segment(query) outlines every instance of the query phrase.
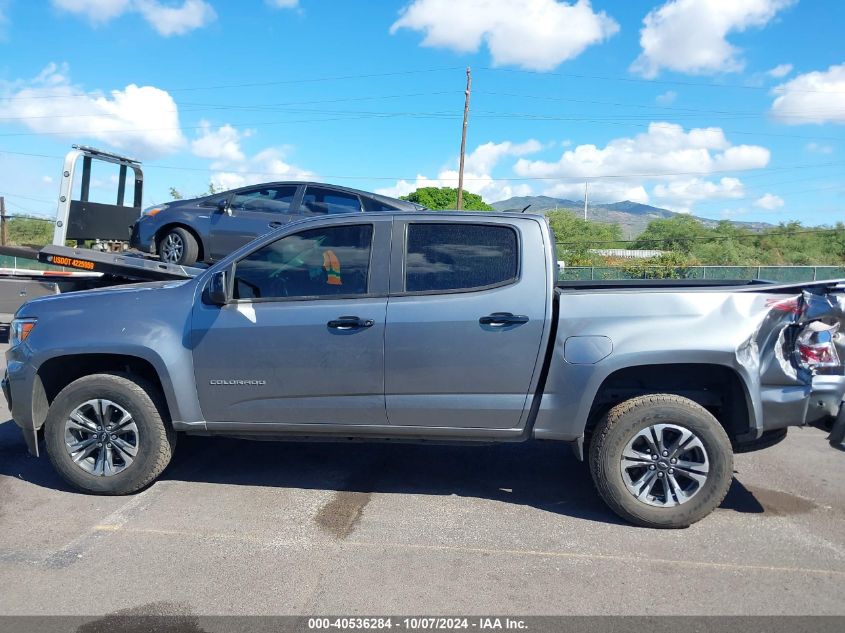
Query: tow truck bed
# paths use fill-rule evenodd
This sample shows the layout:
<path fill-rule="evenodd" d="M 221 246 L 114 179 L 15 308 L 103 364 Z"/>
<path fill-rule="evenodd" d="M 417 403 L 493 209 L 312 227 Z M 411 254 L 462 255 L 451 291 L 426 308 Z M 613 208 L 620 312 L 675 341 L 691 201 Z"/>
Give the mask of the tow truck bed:
<path fill-rule="evenodd" d="M 123 253 L 105 253 L 82 248 L 49 245 L 37 252 L 37 258 L 40 262 L 90 272 L 97 272 L 134 281 L 185 279 L 196 276 L 204 268 L 183 266 L 146 258 L 140 255 Z"/>

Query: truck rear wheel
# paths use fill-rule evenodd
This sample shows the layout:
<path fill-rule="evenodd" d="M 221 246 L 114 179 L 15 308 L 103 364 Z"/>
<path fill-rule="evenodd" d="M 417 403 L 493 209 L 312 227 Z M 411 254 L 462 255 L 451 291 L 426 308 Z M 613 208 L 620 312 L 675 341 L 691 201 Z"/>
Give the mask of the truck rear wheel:
<path fill-rule="evenodd" d="M 170 263 L 189 266 L 197 262 L 199 252 L 199 248 L 197 240 L 191 232 L 181 227 L 174 227 L 164 232 L 157 245 L 157 252 L 161 260 Z"/>
<path fill-rule="evenodd" d="M 598 492 L 611 509 L 622 518 L 641 526 L 656 528 L 678 528 L 687 527 L 703 518 L 720 505 L 730 486 L 733 468 L 733 455 L 729 438 L 720 424 L 707 410 L 689 399 L 674 395 L 657 394 L 634 398 L 613 407 L 600 422 L 594 432 L 589 457 L 591 472 Z"/>
<path fill-rule="evenodd" d="M 102 373 L 80 378 L 63 389 L 51 404 L 45 424 L 45 437 L 47 449 L 52 464 L 65 481 L 84 492 L 107 495 L 129 494 L 142 489 L 156 479 L 170 462 L 175 445 L 175 432 L 163 417 L 166 410 L 160 394 L 152 385 L 136 377 L 123 374 Z"/>

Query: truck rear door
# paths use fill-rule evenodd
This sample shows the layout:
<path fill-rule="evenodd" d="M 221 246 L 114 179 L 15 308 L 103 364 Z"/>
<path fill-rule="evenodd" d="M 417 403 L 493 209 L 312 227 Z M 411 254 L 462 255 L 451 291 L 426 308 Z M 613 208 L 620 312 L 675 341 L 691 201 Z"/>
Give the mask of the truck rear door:
<path fill-rule="evenodd" d="M 391 291 L 388 301 L 385 340 L 385 386 L 388 421 L 392 425 L 435 427 L 508 429 L 520 426 L 536 368 L 539 364 L 551 286 L 546 272 L 546 249 L 540 223 L 527 218 L 508 222 L 493 218 L 485 221 L 470 217 L 440 222 L 430 216 L 395 217 L 391 263 Z"/>

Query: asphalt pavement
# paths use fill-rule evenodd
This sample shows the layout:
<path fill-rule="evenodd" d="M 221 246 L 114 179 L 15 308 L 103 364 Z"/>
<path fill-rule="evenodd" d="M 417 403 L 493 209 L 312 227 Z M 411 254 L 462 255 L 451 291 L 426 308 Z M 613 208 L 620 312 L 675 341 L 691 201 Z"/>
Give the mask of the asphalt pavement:
<path fill-rule="evenodd" d="M 737 456 L 733 487 L 720 510 L 687 530 L 663 531 L 634 527 L 616 519 L 595 494 L 587 468 L 573 458 L 566 446 L 538 442 L 480 447 L 390 444 L 276 443 L 180 436 L 172 464 L 157 483 L 137 495 L 101 498 L 73 492 L 56 475 L 47 458 L 31 458 L 13 421 L 0 422 L 0 614 L 72 614 L 103 617 L 116 612 L 191 615 L 236 614 L 637 614 L 642 615 L 845 614 L 845 454 L 830 447 L 820 429 L 793 429 L 785 442 L 762 452 Z M 3 405 L 0 421 L 10 417 Z"/>

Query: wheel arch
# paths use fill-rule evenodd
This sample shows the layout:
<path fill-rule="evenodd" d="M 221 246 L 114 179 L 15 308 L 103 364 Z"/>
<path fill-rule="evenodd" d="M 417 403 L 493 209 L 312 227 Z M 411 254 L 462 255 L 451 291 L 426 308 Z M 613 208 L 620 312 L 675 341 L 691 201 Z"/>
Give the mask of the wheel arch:
<path fill-rule="evenodd" d="M 704 407 L 718 420 L 732 440 L 748 433 L 755 424 L 756 415 L 748 386 L 739 373 L 733 368 L 726 365 L 705 363 L 667 363 L 634 365 L 618 369 L 606 376 L 594 394 L 584 430 L 584 444 L 588 446 L 593 430 L 606 412 L 619 403 L 640 396 L 655 394 L 672 394 L 684 397 Z"/>
<path fill-rule="evenodd" d="M 55 356 L 46 360 L 38 367 L 33 384 L 32 409 L 33 428 L 38 429 L 43 426 L 49 407 L 61 390 L 76 380 L 85 376 L 99 373 L 118 372 L 141 378 L 159 390 L 167 403 L 168 411 L 164 412 L 170 417 L 172 410 L 172 397 L 154 364 L 147 359 L 127 354 L 95 353 L 78 353 Z"/>

